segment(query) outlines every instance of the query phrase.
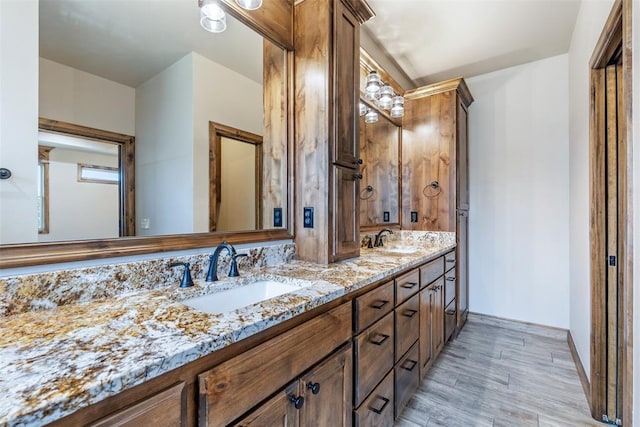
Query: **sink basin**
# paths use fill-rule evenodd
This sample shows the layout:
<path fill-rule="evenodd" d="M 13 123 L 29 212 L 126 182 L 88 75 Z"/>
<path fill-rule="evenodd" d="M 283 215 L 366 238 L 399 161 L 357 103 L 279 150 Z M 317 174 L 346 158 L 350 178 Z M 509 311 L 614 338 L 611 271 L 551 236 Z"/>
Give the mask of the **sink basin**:
<path fill-rule="evenodd" d="M 380 250 L 388 253 L 403 254 L 411 254 L 417 252 L 419 249 L 415 247 L 411 246 L 393 246 L 389 247 L 384 247 Z"/>
<path fill-rule="evenodd" d="M 217 293 L 197 297 L 182 301 L 181 303 L 200 311 L 211 314 L 215 314 L 227 312 L 261 302 L 277 296 L 301 289 L 301 286 L 283 283 L 271 280 L 259 280 L 249 284 Z"/>

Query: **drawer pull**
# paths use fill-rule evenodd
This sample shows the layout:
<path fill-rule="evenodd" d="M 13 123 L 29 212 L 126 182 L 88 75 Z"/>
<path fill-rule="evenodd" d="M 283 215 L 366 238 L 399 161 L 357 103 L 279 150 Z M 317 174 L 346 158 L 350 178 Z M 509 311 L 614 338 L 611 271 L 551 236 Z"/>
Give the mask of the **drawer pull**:
<path fill-rule="evenodd" d="M 402 367 L 402 369 L 404 369 L 410 372 L 416 367 L 417 363 L 417 361 L 411 360 L 406 361 L 408 362 L 412 365 L 409 367 L 408 368 L 407 363 L 405 363 Z"/>
<path fill-rule="evenodd" d="M 386 398 L 381 396 L 377 396 L 377 398 L 382 400 L 384 401 L 383 405 L 379 408 L 375 408 L 371 406 L 369 408 L 374 412 L 377 414 L 381 414 L 384 410 L 390 401 L 390 400 Z"/>
<path fill-rule="evenodd" d="M 446 259 L 446 262 L 449 263 L 453 263 L 455 262 L 455 258 L 451 258 L 453 259 Z"/>
<path fill-rule="evenodd" d="M 410 309 L 403 311 L 403 316 L 411 318 L 419 311 L 411 309 Z"/>
<path fill-rule="evenodd" d="M 319 393 L 320 389 L 320 384 L 318 383 L 310 383 L 307 385 L 307 389 L 309 389 L 312 393 L 312 394 L 316 395 Z"/>
<path fill-rule="evenodd" d="M 446 310 L 445 313 L 447 315 L 455 315 L 455 309 L 449 309 L 451 310 Z"/>
<path fill-rule="evenodd" d="M 379 334 L 382 338 L 376 341 L 377 340 L 370 340 L 370 343 L 375 344 L 373 345 L 381 346 L 386 340 L 390 338 L 390 336 L 385 334 Z"/>
<path fill-rule="evenodd" d="M 304 398 L 301 396 L 296 396 L 292 395 L 289 400 L 293 404 L 296 409 L 301 409 L 304 404 Z"/>
<path fill-rule="evenodd" d="M 418 283 L 414 282 L 408 282 L 400 286 L 406 289 L 411 289 L 418 285 Z"/>
<path fill-rule="evenodd" d="M 375 303 L 370 306 L 375 309 L 381 309 L 389 303 L 391 301 L 386 300 L 382 300 Z"/>
<path fill-rule="evenodd" d="M 446 277 L 446 280 L 449 281 L 455 281 L 456 279 L 456 277 L 454 276 L 452 277 Z"/>

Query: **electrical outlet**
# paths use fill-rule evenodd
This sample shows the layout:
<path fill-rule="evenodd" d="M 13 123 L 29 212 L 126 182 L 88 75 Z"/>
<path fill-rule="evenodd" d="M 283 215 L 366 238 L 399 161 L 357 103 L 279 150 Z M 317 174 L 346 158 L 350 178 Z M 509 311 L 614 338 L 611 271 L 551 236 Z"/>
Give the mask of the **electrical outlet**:
<path fill-rule="evenodd" d="M 383 214 L 383 222 L 389 222 L 390 220 L 390 212 L 388 211 L 384 211 Z"/>
<path fill-rule="evenodd" d="M 274 212 L 273 217 L 274 221 L 273 226 L 276 227 L 282 227 L 283 222 L 282 219 L 282 208 L 274 208 Z"/>
<path fill-rule="evenodd" d="M 411 223 L 417 223 L 418 221 L 418 212 L 416 211 L 411 211 Z"/>
<path fill-rule="evenodd" d="M 150 228 L 150 219 L 148 218 L 142 218 L 141 221 L 141 229 L 145 229 L 145 230 Z"/>
<path fill-rule="evenodd" d="M 304 207 L 303 210 L 304 216 L 303 220 L 304 228 L 314 228 L 314 208 L 312 207 Z"/>

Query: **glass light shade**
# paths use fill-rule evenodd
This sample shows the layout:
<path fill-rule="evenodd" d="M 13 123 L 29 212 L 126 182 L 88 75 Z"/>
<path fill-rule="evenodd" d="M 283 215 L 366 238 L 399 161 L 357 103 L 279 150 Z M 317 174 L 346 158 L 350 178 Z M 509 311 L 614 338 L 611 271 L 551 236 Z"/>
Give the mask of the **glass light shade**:
<path fill-rule="evenodd" d="M 204 2 L 201 8 L 201 18 L 206 17 L 211 20 L 217 21 L 225 18 L 225 13 L 221 6 L 214 0 Z"/>
<path fill-rule="evenodd" d="M 226 16 L 222 16 L 222 18 L 218 19 L 213 19 L 205 15 L 202 11 L 200 22 L 201 26 L 206 30 L 213 33 L 219 33 L 224 32 L 227 26 L 226 21 Z"/>
<path fill-rule="evenodd" d="M 236 0 L 237 4 L 244 9 L 249 10 L 254 10 L 260 8 L 262 5 L 262 0 Z"/>
<path fill-rule="evenodd" d="M 378 116 L 377 112 L 373 111 L 374 110 L 370 110 L 366 113 L 365 118 L 365 123 L 374 123 L 378 121 Z"/>
<path fill-rule="evenodd" d="M 390 116 L 394 118 L 399 118 L 404 116 L 404 108 L 402 105 L 398 104 L 394 104 L 391 108 L 390 112 Z"/>
<path fill-rule="evenodd" d="M 368 108 L 367 107 L 364 103 L 360 102 L 359 103 L 359 114 L 360 116 L 364 116 L 367 112 Z"/>
<path fill-rule="evenodd" d="M 393 90 L 390 85 L 385 84 L 382 88 L 380 92 L 380 96 L 378 100 L 378 104 L 381 108 L 386 109 L 391 108 L 394 95 Z"/>
<path fill-rule="evenodd" d="M 365 99 L 369 101 L 376 101 L 378 97 L 379 93 L 365 91 Z"/>
<path fill-rule="evenodd" d="M 393 97 L 393 102 L 392 100 L 393 106 L 401 106 L 403 107 L 405 102 L 403 97 L 398 95 Z"/>
<path fill-rule="evenodd" d="M 373 71 L 367 76 L 366 83 L 365 92 L 368 99 L 376 99 L 379 97 L 382 84 L 382 82 L 377 72 Z M 374 98 L 368 98 L 372 96 Z"/>

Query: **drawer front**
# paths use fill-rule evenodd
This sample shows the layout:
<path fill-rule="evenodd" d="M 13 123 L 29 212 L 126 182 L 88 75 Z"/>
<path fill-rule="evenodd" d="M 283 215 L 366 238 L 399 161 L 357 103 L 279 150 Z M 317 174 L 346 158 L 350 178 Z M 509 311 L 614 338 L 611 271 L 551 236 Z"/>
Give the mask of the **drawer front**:
<path fill-rule="evenodd" d="M 456 305 L 455 299 L 445 308 L 444 315 L 444 339 L 446 343 L 451 337 L 456 327 Z"/>
<path fill-rule="evenodd" d="M 388 313 L 383 319 L 376 323 L 356 337 L 354 341 L 355 355 L 355 407 L 359 406 L 385 375 L 393 368 L 394 362 L 394 313 Z"/>
<path fill-rule="evenodd" d="M 394 415 L 394 372 L 392 369 L 379 385 L 355 412 L 355 427 L 388 426 L 393 425 Z"/>
<path fill-rule="evenodd" d="M 399 360 L 409 349 L 419 337 L 419 324 L 420 320 L 419 311 L 419 299 L 420 295 L 417 294 L 395 309 L 396 354 L 396 360 Z"/>
<path fill-rule="evenodd" d="M 456 256 L 455 251 L 453 251 L 444 255 L 445 263 L 445 271 L 448 271 L 455 267 L 456 263 Z"/>
<path fill-rule="evenodd" d="M 396 279 L 396 304 L 400 304 L 419 291 L 420 287 L 420 274 L 418 269 L 416 269 Z"/>
<path fill-rule="evenodd" d="M 419 354 L 417 342 L 395 367 L 395 419 L 399 416 L 407 403 L 419 385 L 419 361 L 418 356 Z"/>
<path fill-rule="evenodd" d="M 426 287 L 441 276 L 444 272 L 444 267 L 445 263 L 443 257 L 440 257 L 420 267 L 420 271 L 421 289 Z"/>
<path fill-rule="evenodd" d="M 445 274 L 445 284 L 444 299 L 445 297 L 444 306 L 448 306 L 455 297 L 456 295 L 456 274 L 455 270 L 451 270 Z"/>
<path fill-rule="evenodd" d="M 326 313 L 322 314 L 219 365 L 199 375 L 199 425 L 226 425 L 288 383 L 351 338 L 351 304 L 344 304 Z"/>
<path fill-rule="evenodd" d="M 355 299 L 354 305 L 355 315 L 355 329 L 356 333 L 361 331 L 388 313 L 392 311 L 394 304 L 394 293 L 393 280 Z"/>

